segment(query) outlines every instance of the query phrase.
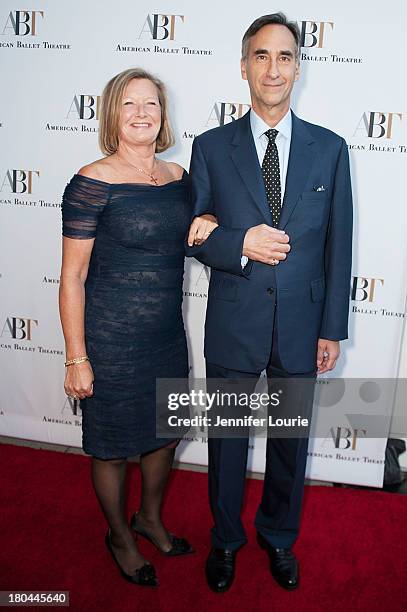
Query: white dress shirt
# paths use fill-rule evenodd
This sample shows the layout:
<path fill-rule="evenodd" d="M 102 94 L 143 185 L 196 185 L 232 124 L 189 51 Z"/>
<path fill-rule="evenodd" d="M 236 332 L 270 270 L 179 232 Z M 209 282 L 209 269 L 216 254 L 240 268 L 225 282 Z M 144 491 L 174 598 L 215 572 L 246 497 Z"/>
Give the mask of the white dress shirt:
<path fill-rule="evenodd" d="M 281 190 L 281 203 L 284 197 L 288 163 L 291 142 L 292 122 L 291 110 L 289 110 L 283 118 L 278 123 L 274 128 L 278 131 L 275 142 L 277 147 L 279 159 Z M 271 128 L 266 122 L 257 115 L 253 109 L 250 110 L 250 121 L 251 129 L 259 161 L 260 166 L 262 166 L 263 161 L 269 140 L 265 133 Z"/>
<path fill-rule="evenodd" d="M 277 147 L 279 159 L 281 191 L 281 204 L 282 204 L 284 196 L 291 141 L 292 127 L 292 122 L 291 109 L 286 114 L 278 123 L 274 128 L 278 131 L 275 142 Z M 250 112 L 250 121 L 251 129 L 260 166 L 262 166 L 263 160 L 265 155 L 269 140 L 265 133 L 270 129 L 270 126 L 251 109 Z M 247 264 L 248 260 L 247 256 L 242 256 L 241 263 L 243 268 Z"/>

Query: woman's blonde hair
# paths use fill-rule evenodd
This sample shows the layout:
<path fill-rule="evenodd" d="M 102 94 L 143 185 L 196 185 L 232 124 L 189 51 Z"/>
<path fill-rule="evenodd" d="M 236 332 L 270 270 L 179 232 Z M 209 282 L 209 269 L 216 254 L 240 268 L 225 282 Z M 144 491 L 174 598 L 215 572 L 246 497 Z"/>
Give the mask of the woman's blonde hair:
<path fill-rule="evenodd" d="M 163 152 L 172 146 L 175 142 L 169 120 L 168 111 L 168 105 L 165 87 L 162 81 L 143 69 L 137 68 L 132 68 L 124 71 L 116 75 L 109 81 L 104 89 L 102 96 L 99 123 L 99 144 L 103 154 L 110 155 L 117 151 L 119 144 L 119 122 L 122 106 L 122 102 L 125 90 L 129 82 L 133 79 L 146 79 L 152 82 L 157 89 L 161 110 L 161 125 L 156 142 L 156 149 L 157 153 Z"/>

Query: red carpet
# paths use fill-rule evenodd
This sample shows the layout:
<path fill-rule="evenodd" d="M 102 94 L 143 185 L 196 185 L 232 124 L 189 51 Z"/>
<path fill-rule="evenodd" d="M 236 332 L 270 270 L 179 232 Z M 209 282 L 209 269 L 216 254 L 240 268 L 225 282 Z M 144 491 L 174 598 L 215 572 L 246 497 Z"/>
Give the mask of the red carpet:
<path fill-rule="evenodd" d="M 139 542 L 145 556 L 155 564 L 161 585 L 154 591 L 127 584 L 120 576 L 103 544 L 105 525 L 91 489 L 89 477 L 89 460 L 85 457 L 0 444 L 1 473 L 0 480 L 2 502 L 0 518 L 2 531 L 1 547 L 0 590 L 70 590 L 70 610 L 83 611 L 199 612 L 204 610 L 271 611 L 290 610 L 290 612 L 381 611 L 386 607 L 393 612 L 406 610 L 407 566 L 407 496 L 382 492 L 322 487 L 307 487 L 301 536 L 295 549 L 302 564 L 301 586 L 296 592 L 286 592 L 276 585 L 269 574 L 266 554 L 256 546 L 252 523 L 261 488 L 261 482 L 249 479 L 244 516 L 250 543 L 238 554 L 236 583 L 227 594 L 214 594 L 207 589 L 203 571 L 204 562 L 209 549 L 208 533 L 211 523 L 206 494 L 206 474 L 175 470 L 164 511 L 167 524 L 175 533 L 187 536 L 199 552 L 188 557 L 171 559 L 164 558 L 146 541 Z M 137 509 L 139 478 L 138 466 L 131 468 L 130 486 L 134 494 L 129 510 Z"/>

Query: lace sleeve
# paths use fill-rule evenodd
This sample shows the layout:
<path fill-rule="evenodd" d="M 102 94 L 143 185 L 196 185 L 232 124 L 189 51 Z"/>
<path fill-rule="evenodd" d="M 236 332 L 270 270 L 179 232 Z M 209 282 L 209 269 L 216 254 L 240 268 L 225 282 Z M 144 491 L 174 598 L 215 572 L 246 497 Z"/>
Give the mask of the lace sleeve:
<path fill-rule="evenodd" d="M 77 174 L 71 179 L 64 192 L 62 202 L 62 234 L 66 237 L 78 239 L 90 239 L 95 237 L 99 217 L 103 210 L 109 199 L 109 184 L 83 176 Z"/>

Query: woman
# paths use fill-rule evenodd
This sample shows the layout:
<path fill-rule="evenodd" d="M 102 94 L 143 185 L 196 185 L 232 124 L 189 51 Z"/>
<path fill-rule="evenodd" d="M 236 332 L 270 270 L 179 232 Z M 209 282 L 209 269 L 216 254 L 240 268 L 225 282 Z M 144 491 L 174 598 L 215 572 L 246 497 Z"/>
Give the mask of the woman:
<path fill-rule="evenodd" d="M 63 196 L 63 257 L 60 288 L 60 313 L 66 344 L 66 393 L 81 400 L 83 415 L 83 448 L 92 458 L 92 480 L 96 494 L 109 526 L 106 544 L 125 579 L 139 585 L 154 586 L 158 583 L 154 567 L 143 558 L 135 543 L 134 533 L 147 537 L 164 555 L 171 556 L 194 552 L 188 542 L 169 533 L 161 521 L 161 504 L 178 441 L 158 440 L 155 435 L 155 378 L 182 378 L 188 376 L 187 348 L 181 310 L 184 254 L 184 239 L 190 220 L 187 173 L 179 165 L 157 159 L 156 154 L 169 148 L 174 143 L 168 117 L 166 96 L 163 83 L 141 69 L 129 69 L 110 80 L 103 93 L 100 120 L 100 145 L 105 157 L 82 168 L 70 181 Z M 125 513 L 125 479 L 127 458 L 139 454 L 142 478 L 141 507 L 128 524 Z M 197 241 L 204 239 L 216 225 L 214 217 L 195 221 Z"/>

